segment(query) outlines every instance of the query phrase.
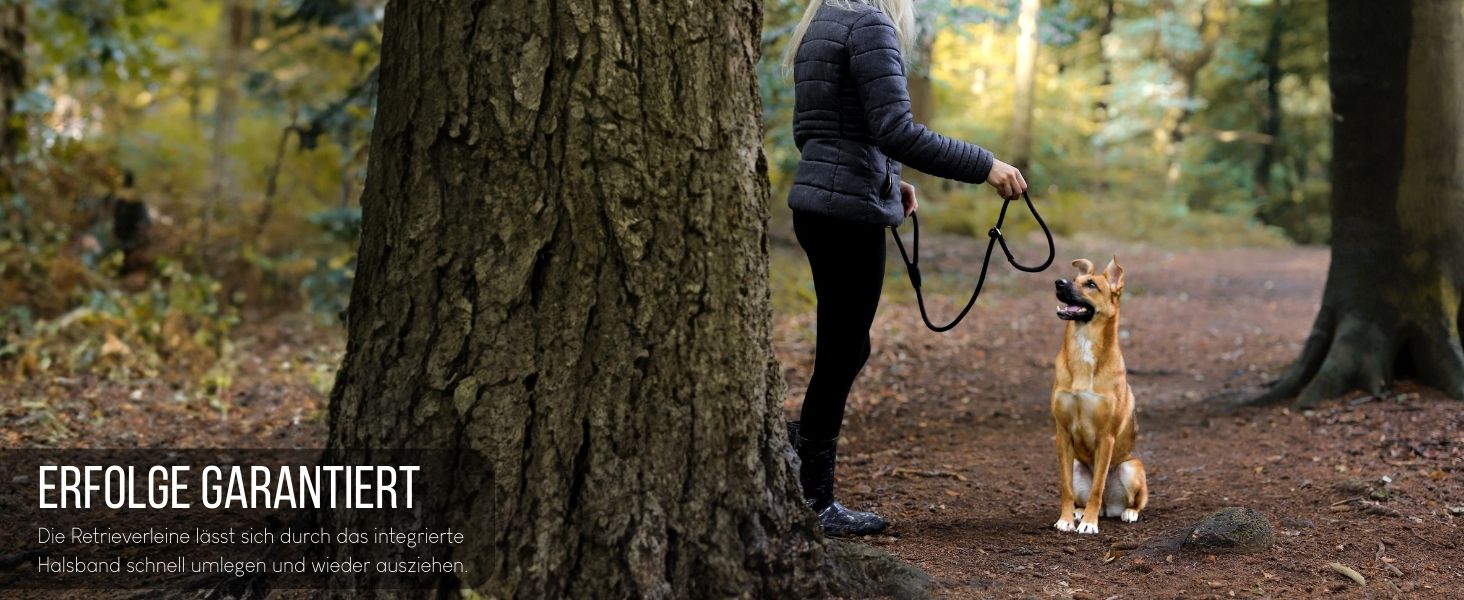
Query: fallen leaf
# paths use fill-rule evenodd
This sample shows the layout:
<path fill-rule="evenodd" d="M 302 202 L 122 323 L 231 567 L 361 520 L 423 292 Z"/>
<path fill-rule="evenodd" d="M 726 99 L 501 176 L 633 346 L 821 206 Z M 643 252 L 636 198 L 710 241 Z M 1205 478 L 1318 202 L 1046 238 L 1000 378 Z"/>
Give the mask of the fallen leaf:
<path fill-rule="evenodd" d="M 105 334 L 105 340 L 101 348 L 101 354 L 103 357 L 110 356 L 115 356 L 126 357 L 131 355 L 131 351 L 129 347 L 112 333 L 109 332 Z"/>
<path fill-rule="evenodd" d="M 1328 565 L 1333 571 L 1350 579 L 1362 586 L 1366 586 L 1366 579 L 1359 573 L 1355 570 L 1340 563 L 1333 562 Z"/>

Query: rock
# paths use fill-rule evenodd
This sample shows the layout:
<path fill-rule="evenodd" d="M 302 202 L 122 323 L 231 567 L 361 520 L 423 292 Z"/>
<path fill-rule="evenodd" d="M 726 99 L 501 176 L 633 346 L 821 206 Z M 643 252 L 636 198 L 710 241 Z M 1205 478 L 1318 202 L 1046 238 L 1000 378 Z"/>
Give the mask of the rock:
<path fill-rule="evenodd" d="M 1274 533 L 1270 524 L 1263 514 L 1253 509 L 1240 507 L 1229 507 L 1211 514 L 1196 524 L 1182 546 L 1186 550 L 1209 553 L 1251 553 L 1266 550 L 1274 543 Z"/>
<path fill-rule="evenodd" d="M 1369 492 L 1370 487 L 1368 484 L 1355 477 L 1349 477 L 1349 478 L 1335 485 L 1334 488 L 1338 491 L 1346 494 L 1359 495 Z"/>
<path fill-rule="evenodd" d="M 1386 501 L 1390 499 L 1391 495 L 1391 491 L 1389 487 L 1392 481 L 1390 477 L 1382 476 L 1369 491 L 1369 497 L 1374 500 L 1381 501 Z"/>
<path fill-rule="evenodd" d="M 1110 548 L 1110 555 L 1120 554 L 1127 559 L 1131 567 L 1143 572 L 1152 571 L 1152 564 L 1165 562 L 1182 553 L 1207 554 L 1234 554 L 1258 552 L 1269 548 L 1274 541 L 1274 532 L 1265 517 L 1253 509 L 1232 507 L 1211 514 L 1192 525 L 1173 529 L 1146 539 L 1130 552 L 1124 552 L 1118 547 Z"/>
<path fill-rule="evenodd" d="M 829 578 L 831 595 L 842 598 L 893 598 L 899 600 L 910 600 L 930 598 L 934 587 L 933 580 L 917 568 L 891 555 L 866 545 L 830 538 L 826 548 L 825 572 Z"/>

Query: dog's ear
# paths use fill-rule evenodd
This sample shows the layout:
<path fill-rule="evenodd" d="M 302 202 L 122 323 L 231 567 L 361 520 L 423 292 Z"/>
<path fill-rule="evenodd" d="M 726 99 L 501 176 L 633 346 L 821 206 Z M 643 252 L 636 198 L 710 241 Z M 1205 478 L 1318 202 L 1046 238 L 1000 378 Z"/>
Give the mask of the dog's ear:
<path fill-rule="evenodd" d="M 1092 262 L 1086 259 L 1080 259 L 1073 260 L 1071 264 L 1078 269 L 1082 275 L 1093 275 L 1094 266 Z"/>
<path fill-rule="evenodd" d="M 1115 255 L 1104 269 L 1104 274 L 1111 288 L 1115 294 L 1121 293 L 1124 286 L 1124 268 L 1119 264 Z"/>

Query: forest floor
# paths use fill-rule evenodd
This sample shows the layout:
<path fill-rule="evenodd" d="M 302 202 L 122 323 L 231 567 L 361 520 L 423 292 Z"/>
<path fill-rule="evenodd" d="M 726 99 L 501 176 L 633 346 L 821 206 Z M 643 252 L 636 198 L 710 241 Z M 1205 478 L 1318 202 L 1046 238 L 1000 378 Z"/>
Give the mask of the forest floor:
<path fill-rule="evenodd" d="M 1072 275 L 1068 260 L 1085 254 L 1101 266 L 1118 245 L 1083 239 L 1064 241 L 1054 270 L 1038 275 L 1016 274 L 997 258 L 988 291 L 968 321 L 949 334 L 925 331 L 896 257 L 891 256 L 887 296 L 873 329 L 875 352 L 852 393 L 844 433 L 839 490 L 847 506 L 878 511 L 894 524 L 887 534 L 862 540 L 915 564 L 939 581 L 939 595 L 956 598 L 1126 598 L 1459 597 L 1464 596 L 1464 514 L 1456 514 L 1464 503 L 1464 405 L 1404 384 L 1386 399 L 1353 395 L 1310 410 L 1236 408 L 1295 358 L 1318 306 L 1329 254 L 1325 249 L 1287 248 L 1175 251 L 1124 245 L 1118 253 L 1128 272 L 1121 339 L 1139 409 L 1138 454 L 1148 467 L 1151 498 L 1141 520 L 1131 525 L 1105 519 L 1097 536 L 1056 532 L 1056 469 L 1048 407 L 1053 360 L 1062 334 L 1050 281 Z M 226 393 L 212 397 L 157 381 L 117 382 L 75 377 L 0 386 L 0 448 L 256 447 L 311 448 L 323 444 L 328 378 L 342 351 L 340 335 L 293 318 L 247 327 L 238 338 L 236 373 Z M 1262 511 L 1276 529 L 1276 545 L 1265 553 L 1243 557 L 1182 554 L 1139 563 L 1131 557 L 1105 562 L 1111 549 L 1179 528 L 1227 505 Z M 931 300 L 936 319 L 949 318 L 985 247 L 970 239 L 930 237 L 922 251 L 929 288 L 948 294 Z M 786 373 L 788 409 L 795 412 L 811 367 L 813 314 L 806 307 L 777 316 L 775 347 Z M 801 257 L 790 239 L 775 237 L 775 285 L 798 286 Z M 1368 577 L 1364 588 L 1327 568 L 1336 561 Z M 808 289 L 776 289 L 778 295 L 807 298 Z M 1015 252 L 1037 249 L 1037 240 L 1021 240 Z"/>
<path fill-rule="evenodd" d="M 1051 281 L 1076 275 L 1068 261 L 1085 255 L 1102 269 L 1116 245 L 1080 239 L 1063 244 L 1055 268 L 1039 276 L 1015 273 L 997 257 L 996 278 L 968 320 L 948 334 L 934 334 L 924 329 L 900 267 L 887 282 L 888 297 L 873 327 L 875 352 L 852 393 L 842 437 L 841 500 L 850 507 L 877 511 L 894 524 L 887 534 L 865 540 L 920 567 L 937 580 L 947 597 L 1128 598 L 1464 597 L 1464 406 L 1434 391 L 1401 385 L 1388 399 L 1353 395 L 1310 410 L 1239 408 L 1298 355 L 1319 305 L 1329 257 L 1327 249 L 1291 248 L 1170 252 L 1126 245 L 1117 250 L 1126 269 L 1121 341 L 1138 409 L 1137 455 L 1146 463 L 1151 501 L 1137 524 L 1103 519 L 1098 536 L 1059 532 L 1052 527 L 1058 516 L 1057 469 L 1049 406 L 1054 360 L 1063 335 Z M 1113 545 L 1127 546 L 1193 523 L 1215 510 L 1231 506 L 1254 507 L 1276 528 L 1274 548 L 1252 556 L 1177 555 L 1148 560 L 1106 560 Z M 812 364 L 812 314 L 782 317 L 775 344 L 788 381 L 786 406 L 795 415 Z M 974 281 L 984 243 L 943 240 L 922 249 L 924 269 L 964 283 Z M 941 323 L 959 310 L 955 295 L 933 303 L 931 316 Z M 1364 588 L 1327 567 L 1335 561 L 1367 577 Z M 1040 247 L 1034 238 L 1013 248 L 1023 258 Z M 1367 513 L 1373 497 L 1385 499 Z"/>

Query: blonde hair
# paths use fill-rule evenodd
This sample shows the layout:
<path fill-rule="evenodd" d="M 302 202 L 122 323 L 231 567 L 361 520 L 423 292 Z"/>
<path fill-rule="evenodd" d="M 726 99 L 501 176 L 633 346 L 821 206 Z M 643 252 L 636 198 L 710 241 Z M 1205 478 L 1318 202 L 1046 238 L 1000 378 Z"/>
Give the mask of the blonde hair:
<path fill-rule="evenodd" d="M 907 56 L 917 35 L 914 6 L 912 0 L 810 0 L 809 6 L 794 31 L 785 49 L 782 62 L 786 73 L 791 74 L 795 63 L 798 50 L 807 31 L 819 8 L 825 4 L 836 6 L 847 10 L 852 8 L 852 3 L 856 2 L 874 6 L 887 15 L 893 23 L 902 53 Z"/>

